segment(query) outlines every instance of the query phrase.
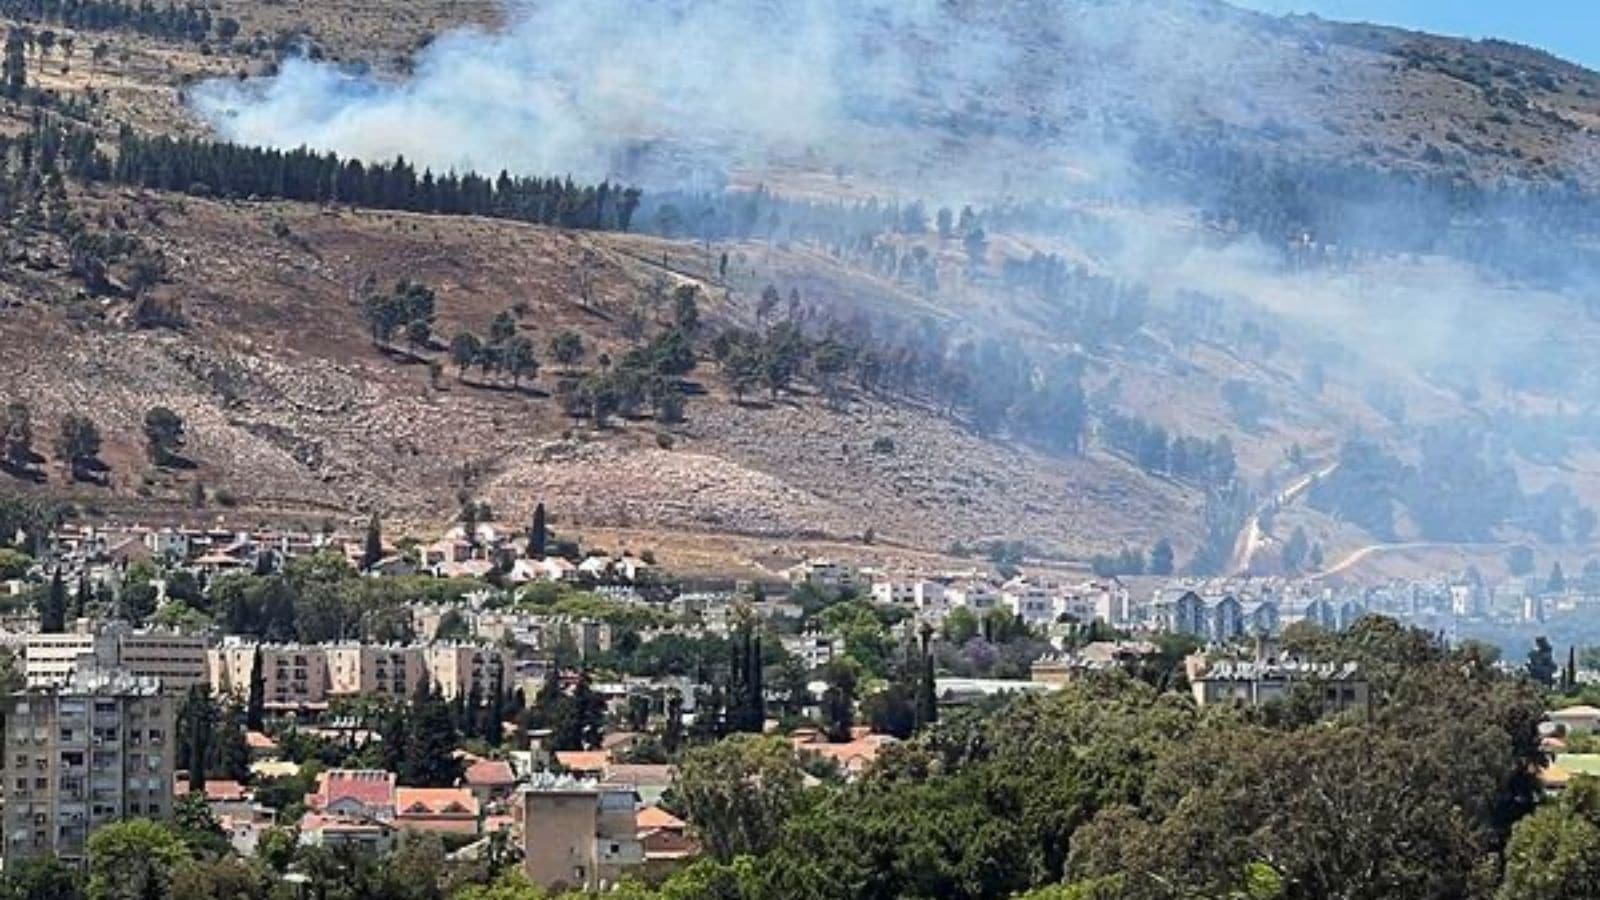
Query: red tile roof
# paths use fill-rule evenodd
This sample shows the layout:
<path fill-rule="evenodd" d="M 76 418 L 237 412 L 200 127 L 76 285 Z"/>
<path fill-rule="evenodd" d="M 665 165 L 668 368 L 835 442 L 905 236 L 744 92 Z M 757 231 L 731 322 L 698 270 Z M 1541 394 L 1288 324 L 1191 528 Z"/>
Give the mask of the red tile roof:
<path fill-rule="evenodd" d="M 419 788 L 401 787 L 396 790 L 395 802 L 397 815 L 401 819 L 420 816 L 466 817 L 475 820 L 480 806 L 470 791 L 464 788 Z"/>
<path fill-rule="evenodd" d="M 466 784 L 478 786 L 508 786 L 516 783 L 516 777 L 508 762 L 495 760 L 479 760 L 468 766 L 464 774 Z"/>
<path fill-rule="evenodd" d="M 204 785 L 204 792 L 208 802 L 228 802 L 249 800 L 251 792 L 237 781 L 217 779 L 218 780 L 207 780 Z M 189 793 L 187 776 L 178 776 L 175 780 L 175 794 L 181 796 Z"/>
<path fill-rule="evenodd" d="M 581 773 L 599 773 L 603 772 L 610 759 L 609 751 L 598 750 L 596 751 L 556 751 L 554 755 L 558 763 L 564 768 L 571 771 Z"/>
<path fill-rule="evenodd" d="M 320 773 L 318 780 L 318 787 L 313 808 L 321 809 L 341 799 L 350 799 L 368 807 L 393 805 L 395 801 L 396 777 L 394 773 L 381 770 L 355 770 L 335 769 Z"/>
<path fill-rule="evenodd" d="M 637 813 L 637 827 L 640 832 L 663 830 L 683 831 L 687 823 L 658 806 L 646 806 Z"/>

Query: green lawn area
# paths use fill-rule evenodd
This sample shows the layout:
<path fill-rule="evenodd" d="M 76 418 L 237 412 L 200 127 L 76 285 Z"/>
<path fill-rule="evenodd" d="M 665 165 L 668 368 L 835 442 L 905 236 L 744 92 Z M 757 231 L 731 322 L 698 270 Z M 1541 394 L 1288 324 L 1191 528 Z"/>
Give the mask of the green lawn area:
<path fill-rule="evenodd" d="M 1584 774 L 1600 776 L 1600 754 L 1559 754 L 1556 760 L 1556 764 L 1575 774 Z"/>

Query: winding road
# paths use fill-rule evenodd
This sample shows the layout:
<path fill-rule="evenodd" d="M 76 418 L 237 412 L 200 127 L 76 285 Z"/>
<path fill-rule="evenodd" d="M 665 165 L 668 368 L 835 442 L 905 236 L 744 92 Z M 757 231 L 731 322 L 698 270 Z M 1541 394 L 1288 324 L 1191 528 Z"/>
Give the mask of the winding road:
<path fill-rule="evenodd" d="M 1340 463 L 1335 461 L 1317 470 L 1304 474 L 1279 491 L 1260 503 L 1246 520 L 1235 543 L 1230 570 L 1239 575 L 1247 574 L 1255 556 L 1264 542 L 1264 533 L 1260 523 L 1261 516 L 1274 505 L 1281 507 L 1294 502 L 1319 480 L 1330 475 L 1338 469 Z"/>

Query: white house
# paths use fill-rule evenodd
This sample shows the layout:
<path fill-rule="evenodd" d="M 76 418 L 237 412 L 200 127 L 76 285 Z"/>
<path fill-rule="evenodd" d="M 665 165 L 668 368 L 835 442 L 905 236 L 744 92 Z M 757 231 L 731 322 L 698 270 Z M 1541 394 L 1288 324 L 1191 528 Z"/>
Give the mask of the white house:
<path fill-rule="evenodd" d="M 1001 603 L 1001 592 L 992 584 L 986 581 L 974 580 L 951 586 L 944 592 L 950 606 L 965 608 L 974 613 L 981 615 L 998 607 Z"/>
<path fill-rule="evenodd" d="M 1056 594 L 1043 585 L 1018 577 L 1010 580 L 1001 588 L 1000 597 L 1004 606 L 1025 623 L 1031 626 L 1044 625 L 1054 621 L 1058 615 L 1058 606 Z"/>

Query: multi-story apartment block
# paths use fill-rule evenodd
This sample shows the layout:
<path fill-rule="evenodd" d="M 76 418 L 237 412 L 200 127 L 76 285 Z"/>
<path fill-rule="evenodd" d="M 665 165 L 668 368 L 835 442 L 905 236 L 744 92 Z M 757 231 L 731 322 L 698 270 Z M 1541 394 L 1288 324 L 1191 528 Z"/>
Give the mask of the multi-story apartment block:
<path fill-rule="evenodd" d="M 209 652 L 211 683 L 214 693 L 244 696 L 249 693 L 255 654 L 260 652 L 264 708 L 273 711 L 288 711 L 319 708 L 327 704 L 329 678 L 326 652 L 318 645 L 259 643 L 231 638 Z"/>
<path fill-rule="evenodd" d="M 472 693 L 475 686 L 479 695 L 486 697 L 496 693 L 503 693 L 509 689 L 513 661 L 503 648 L 498 647 L 459 643 L 437 643 L 422 648 L 428 672 L 435 689 L 448 699 Z"/>
<path fill-rule="evenodd" d="M 261 653 L 265 708 L 272 711 L 318 710 L 335 698 L 363 696 L 409 697 L 424 678 L 448 698 L 471 693 L 475 684 L 481 695 L 510 690 L 513 659 L 503 648 L 465 643 L 405 644 L 262 644 L 231 638 L 209 652 L 212 690 L 220 694 L 248 694 L 256 650 Z"/>
<path fill-rule="evenodd" d="M 628 871 L 644 863 L 644 850 L 638 834 L 636 792 L 629 786 L 601 784 L 567 778 L 547 778 L 521 790 L 513 811 L 522 839 L 524 872 L 531 882 L 554 890 L 573 889 L 595 891 L 617 884 Z"/>
<path fill-rule="evenodd" d="M 329 676 L 328 693 L 332 696 L 378 696 L 409 697 L 420 680 L 428 676 L 423 648 L 419 646 L 389 645 L 369 645 L 347 643 L 325 646 Z"/>
<path fill-rule="evenodd" d="M 152 630 L 138 632 L 125 622 L 110 622 L 65 634 L 28 634 L 23 648 L 25 681 L 29 688 L 57 687 L 69 684 L 79 669 L 96 670 L 122 669 L 135 677 L 157 679 L 164 690 L 179 694 L 193 685 L 206 683 L 209 676 L 206 640 L 202 637 Z"/>
<path fill-rule="evenodd" d="M 83 861 L 88 836 L 102 825 L 130 817 L 165 818 L 172 811 L 176 700 L 154 680 L 114 671 L 78 672 L 70 684 L 46 690 L 30 690 L 0 698 L 6 722 L 0 795 L 4 801 L 4 857 L 8 865 L 17 860 L 54 857 L 73 865 Z"/>

